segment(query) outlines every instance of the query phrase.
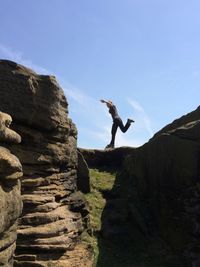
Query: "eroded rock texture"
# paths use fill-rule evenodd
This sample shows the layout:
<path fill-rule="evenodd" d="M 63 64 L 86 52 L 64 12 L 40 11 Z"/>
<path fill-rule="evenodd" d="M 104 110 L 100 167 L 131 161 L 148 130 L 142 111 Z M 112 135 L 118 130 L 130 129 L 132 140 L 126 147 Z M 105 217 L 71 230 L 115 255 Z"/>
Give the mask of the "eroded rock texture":
<path fill-rule="evenodd" d="M 90 149 L 78 148 L 79 151 L 83 156 L 87 163 L 90 168 L 104 168 L 102 167 L 109 168 L 113 168 L 117 169 L 121 168 L 122 165 L 125 158 L 135 150 L 135 148 L 131 147 L 117 147 L 119 148 L 102 150 L 94 149 Z"/>
<path fill-rule="evenodd" d="M 22 171 L 22 167 L 17 157 L 12 154 L 5 146 L 12 143 L 18 143 L 21 141 L 21 137 L 17 133 L 7 127 L 11 124 L 12 119 L 10 115 L 0 112 L 0 266 L 8 267 L 13 266 L 13 257 L 16 246 L 17 230 L 17 220 L 21 213 L 22 205 L 21 197 L 20 184 L 19 178 L 23 175 Z"/>
<path fill-rule="evenodd" d="M 151 235 L 153 231 L 158 231 L 160 235 L 167 243 L 184 261 L 182 266 L 200 266 L 200 244 L 199 240 L 200 232 L 200 156 L 200 106 L 196 110 L 180 118 L 164 128 L 159 132 L 145 145 L 135 150 L 132 155 L 125 161 L 123 177 L 128 180 L 128 200 L 129 212 L 133 221 L 138 225 L 145 235 Z"/>
<path fill-rule="evenodd" d="M 38 75 L 31 70 L 10 61 L 0 61 L 0 102 L 1 110 L 10 114 L 14 120 L 14 129 L 22 136 L 22 141 L 20 145 L 14 145 L 10 148 L 15 155 L 19 158 L 22 164 L 24 173 L 22 180 L 22 190 L 23 210 L 18 229 L 17 248 L 15 258 L 15 266 L 40 266 L 44 267 L 49 266 L 76 266 L 78 260 L 80 266 L 90 266 L 90 255 L 82 245 L 76 245 L 80 235 L 87 223 L 87 216 L 88 212 L 81 193 L 77 193 L 77 154 L 76 147 L 77 131 L 75 126 L 68 117 L 68 105 L 62 90 L 56 81 L 55 77 L 51 76 Z M 77 257 L 75 257 L 73 253 L 77 253 Z"/>

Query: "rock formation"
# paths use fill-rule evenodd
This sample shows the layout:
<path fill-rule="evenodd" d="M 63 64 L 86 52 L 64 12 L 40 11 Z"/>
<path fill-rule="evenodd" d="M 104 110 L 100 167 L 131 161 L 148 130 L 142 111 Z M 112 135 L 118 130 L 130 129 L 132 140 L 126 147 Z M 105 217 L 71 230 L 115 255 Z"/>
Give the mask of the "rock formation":
<path fill-rule="evenodd" d="M 182 258 L 187 266 L 200 266 L 200 244 L 199 240 L 200 230 L 200 223 L 199 219 L 200 209 L 200 106 L 196 110 L 180 118 L 164 128 L 159 132 L 147 143 L 133 152 L 133 154 L 126 159 L 123 170 L 123 175 L 128 184 L 128 208 L 133 221 L 140 224 L 141 228 L 145 235 L 151 235 L 155 230 L 165 240 L 172 250 Z"/>
<path fill-rule="evenodd" d="M 9 267 L 13 266 L 13 255 L 16 247 L 17 229 L 17 220 L 21 213 L 22 206 L 21 195 L 21 188 L 19 179 L 23 175 L 22 171 L 22 167 L 17 157 L 15 156 L 5 147 L 7 144 L 18 143 L 21 141 L 21 137 L 15 132 L 8 128 L 10 126 L 12 119 L 10 115 L 0 112 L 0 177 L 0 241 L 0 266 Z"/>
<path fill-rule="evenodd" d="M 88 211 L 82 194 L 77 191 L 77 151 L 76 147 L 77 131 L 75 126 L 68 116 L 68 105 L 65 97 L 54 76 L 37 75 L 35 72 L 13 62 L 1 60 L 0 65 L 0 101 L 1 111 L 5 112 L 11 115 L 14 121 L 13 128 L 22 136 L 22 141 L 20 145 L 13 145 L 8 148 L 19 158 L 23 167 L 22 188 L 23 211 L 19 221 L 17 244 L 17 248 L 15 254 L 15 266 L 39 266 L 43 267 L 50 266 L 77 266 L 77 261 L 79 266 L 90 266 L 91 262 L 90 254 L 82 244 L 77 244 L 81 233 L 87 225 L 87 221 Z"/>
<path fill-rule="evenodd" d="M 115 168 L 120 170 L 113 193 L 111 200 L 115 202 L 120 193 L 119 207 L 122 199 L 124 216 L 123 224 L 116 225 L 118 231 L 128 221 L 130 226 L 126 229 L 136 228 L 147 240 L 151 240 L 155 236 L 163 239 L 166 243 L 182 261 L 184 266 L 200 267 L 200 217 L 200 107 L 163 128 L 149 142 L 138 148 L 130 148 L 126 147 L 105 151 L 78 149 L 77 155 L 77 131 L 75 126 L 68 116 L 68 105 L 62 90 L 53 76 L 38 75 L 29 69 L 10 61 L 0 60 L 0 170 L 1 174 L 0 185 L 0 266 L 13 267 L 13 255 L 15 250 L 14 261 L 14 266 L 21 267 L 75 267 L 79 266 L 91 267 L 93 262 L 93 255 L 88 246 L 79 242 L 81 233 L 88 227 L 88 208 L 80 189 L 84 192 L 90 192 L 88 167 Z M 123 181 L 123 192 L 119 192 L 119 180 Z M 23 209 L 21 215 L 21 197 L 23 202 Z M 13 118 L 12 129 L 9 128 Z M 20 189 L 19 177 L 21 181 L 21 194 Z M 17 220 L 20 215 L 18 227 Z"/>
<path fill-rule="evenodd" d="M 200 243 L 199 239 L 200 233 L 200 143 L 200 106 L 196 110 L 176 120 L 159 131 L 149 142 L 138 148 L 119 148 L 107 151 L 97 150 L 80 149 L 87 162 L 89 167 L 100 168 L 109 167 L 117 169 L 120 165 L 119 173 L 112 191 L 107 194 L 107 204 L 104 210 L 102 218 L 102 232 L 106 234 L 114 231 L 115 227 L 118 234 L 122 232 L 126 235 L 131 237 L 131 232 L 136 233 L 138 230 L 150 244 L 156 240 L 163 240 L 165 245 L 161 250 L 166 251 L 166 257 L 172 255 L 172 262 L 178 259 L 179 264 L 176 266 L 183 266 L 200 267 Z M 120 196 L 120 204 L 123 208 L 118 215 L 124 213 L 123 224 L 120 224 L 119 219 L 114 219 L 113 223 L 108 225 L 109 216 L 113 216 L 117 214 L 114 209 L 114 205 L 116 206 Z M 109 203 L 116 192 L 119 194 L 115 198 L 111 213 Z M 124 192 L 117 190 L 120 183 Z"/>

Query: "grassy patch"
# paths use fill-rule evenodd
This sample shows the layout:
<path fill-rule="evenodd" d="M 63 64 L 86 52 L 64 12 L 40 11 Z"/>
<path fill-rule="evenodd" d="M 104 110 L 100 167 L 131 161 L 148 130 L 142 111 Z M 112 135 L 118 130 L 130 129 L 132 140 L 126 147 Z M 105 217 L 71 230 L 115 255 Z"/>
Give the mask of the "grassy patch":
<path fill-rule="evenodd" d="M 115 177 L 116 173 L 114 172 L 110 173 L 112 172 L 104 171 L 100 171 L 96 169 L 91 169 L 90 171 L 91 183 L 92 191 L 104 191 L 111 190 L 113 186 L 115 181 Z"/>
<path fill-rule="evenodd" d="M 86 198 L 89 204 L 90 210 L 90 222 L 92 230 L 92 235 L 90 235 L 86 233 L 83 234 L 82 239 L 85 242 L 90 244 L 93 248 L 95 256 L 96 260 L 99 254 L 98 241 L 98 239 L 97 241 L 99 231 L 101 230 L 101 216 L 106 204 L 106 200 L 103 196 L 103 192 L 106 191 L 110 191 L 112 188 L 114 184 L 115 180 L 115 173 L 113 172 L 104 171 L 100 171 L 96 169 L 91 169 L 90 172 L 90 176 L 91 192 L 85 195 Z"/>
<path fill-rule="evenodd" d="M 105 209 L 106 201 L 103 196 L 103 192 L 106 191 L 110 191 L 112 188 L 114 184 L 115 179 L 115 175 L 105 171 L 101 172 L 99 170 L 95 169 L 91 169 L 90 172 L 90 176 L 91 182 L 90 180 L 91 186 L 91 192 L 87 194 L 86 193 L 86 198 L 89 204 L 90 210 L 90 218 L 91 226 L 93 230 L 94 233 L 100 231 L 101 227 L 101 218 L 104 207 Z"/>

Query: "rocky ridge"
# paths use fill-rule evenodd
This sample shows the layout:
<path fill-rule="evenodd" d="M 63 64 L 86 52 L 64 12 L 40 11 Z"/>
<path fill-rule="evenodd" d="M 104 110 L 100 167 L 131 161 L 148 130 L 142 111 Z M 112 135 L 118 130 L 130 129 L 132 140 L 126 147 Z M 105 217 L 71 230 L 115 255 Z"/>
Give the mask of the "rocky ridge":
<path fill-rule="evenodd" d="M 133 154 L 126 159 L 123 169 L 123 176 L 127 179 L 129 184 L 128 197 L 128 208 L 133 221 L 137 221 L 137 212 L 139 215 L 142 228 L 144 233 L 148 235 L 156 231 L 170 247 L 182 260 L 182 265 L 195 267 L 200 265 L 200 244 L 199 240 L 200 228 L 199 214 L 200 214 L 200 122 L 200 106 L 196 110 L 176 120 L 159 131 L 149 142 L 136 150 Z"/>

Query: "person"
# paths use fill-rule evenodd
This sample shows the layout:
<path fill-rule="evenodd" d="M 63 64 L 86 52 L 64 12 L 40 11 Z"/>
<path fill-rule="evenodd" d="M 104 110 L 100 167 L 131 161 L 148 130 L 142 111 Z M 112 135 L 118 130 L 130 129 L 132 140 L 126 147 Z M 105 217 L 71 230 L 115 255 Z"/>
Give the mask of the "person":
<path fill-rule="evenodd" d="M 102 99 L 100 101 L 103 103 L 105 103 L 109 110 L 110 115 L 111 114 L 113 121 L 111 132 L 111 140 L 110 144 L 107 145 L 106 148 L 114 148 L 115 140 L 116 133 L 118 128 L 119 127 L 122 132 L 125 133 L 133 122 L 135 121 L 131 119 L 127 119 L 127 121 L 125 125 L 123 124 L 122 120 L 119 115 L 116 107 L 111 100 L 106 101 Z"/>

